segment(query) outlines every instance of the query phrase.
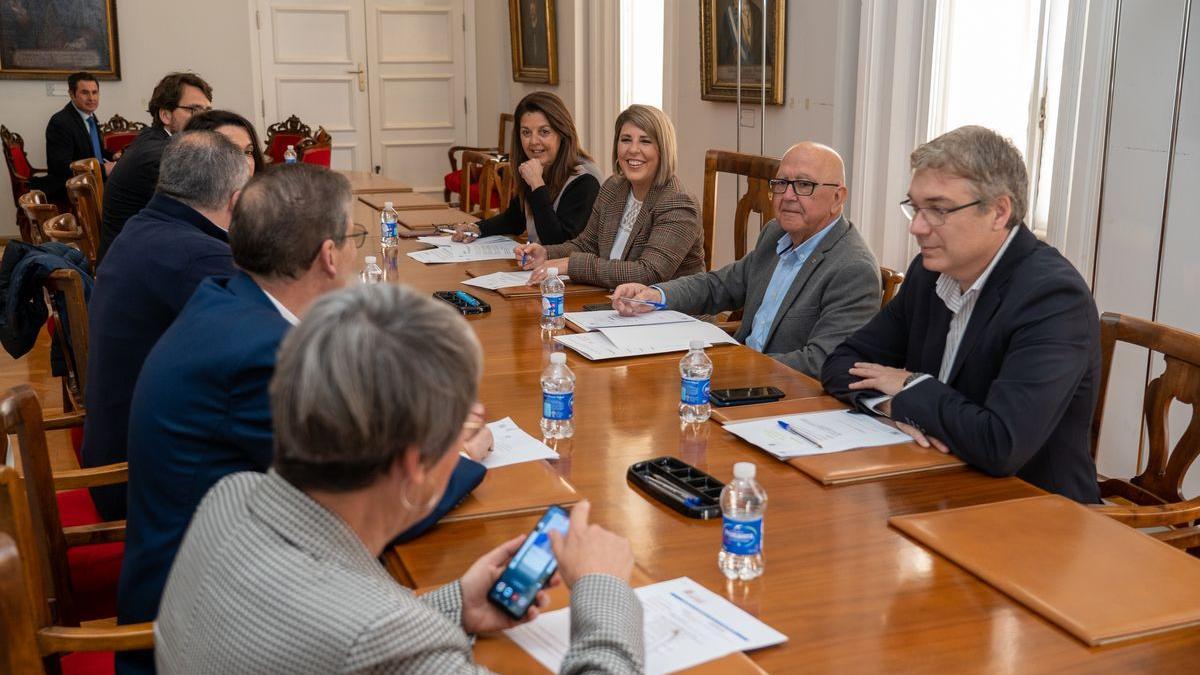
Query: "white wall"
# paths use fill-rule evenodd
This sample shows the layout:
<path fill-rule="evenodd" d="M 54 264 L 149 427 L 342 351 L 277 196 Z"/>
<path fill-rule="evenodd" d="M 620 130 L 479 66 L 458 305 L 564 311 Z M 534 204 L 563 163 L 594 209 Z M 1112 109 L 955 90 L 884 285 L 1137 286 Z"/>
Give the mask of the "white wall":
<path fill-rule="evenodd" d="M 147 103 L 154 86 L 164 74 L 177 70 L 192 70 L 201 75 L 214 88 L 214 106 L 234 110 L 254 120 L 256 100 L 253 95 L 251 39 L 249 5 L 246 0 L 123 0 L 116 3 L 122 80 L 100 82 L 101 100 L 98 116 L 103 122 L 116 113 L 132 120 L 148 122 Z M 45 166 L 44 130 L 49 117 L 68 101 L 65 95 L 47 96 L 47 81 L 0 80 L 0 123 L 23 136 L 32 164 Z M 4 187 L 0 192 L 0 236 L 16 236 L 15 209 L 8 186 L 7 168 L 0 165 Z"/>

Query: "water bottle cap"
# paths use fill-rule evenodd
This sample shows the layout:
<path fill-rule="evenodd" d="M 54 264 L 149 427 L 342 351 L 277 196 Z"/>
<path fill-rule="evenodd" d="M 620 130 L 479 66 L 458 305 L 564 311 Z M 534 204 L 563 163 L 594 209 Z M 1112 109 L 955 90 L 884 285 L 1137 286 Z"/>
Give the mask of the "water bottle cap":
<path fill-rule="evenodd" d="M 749 462 L 738 462 L 734 464 L 734 477 L 737 479 L 751 479 L 755 477 L 756 473 L 756 464 Z"/>
<path fill-rule="evenodd" d="M 294 146 L 289 144 L 288 146 L 287 144 L 287 150 L 294 150 Z"/>
<path fill-rule="evenodd" d="M 366 256 L 365 259 L 366 264 L 375 264 L 377 260 L 378 259 L 374 256 Z"/>
<path fill-rule="evenodd" d="M 705 341 L 701 340 L 694 339 L 689 342 L 689 350 L 702 350 L 706 345 Z"/>
<path fill-rule="evenodd" d="M 559 271 L 557 267 L 551 267 L 547 269 L 547 275 L 550 276 L 557 276 L 559 272 Z"/>
<path fill-rule="evenodd" d="M 565 364 L 566 360 L 566 354 L 563 352 L 555 352 L 550 355 L 550 363 L 557 365 L 561 365 Z"/>
<path fill-rule="evenodd" d="M 392 201 L 386 201 L 385 204 L 385 209 L 389 209 L 394 208 L 393 203 Z"/>

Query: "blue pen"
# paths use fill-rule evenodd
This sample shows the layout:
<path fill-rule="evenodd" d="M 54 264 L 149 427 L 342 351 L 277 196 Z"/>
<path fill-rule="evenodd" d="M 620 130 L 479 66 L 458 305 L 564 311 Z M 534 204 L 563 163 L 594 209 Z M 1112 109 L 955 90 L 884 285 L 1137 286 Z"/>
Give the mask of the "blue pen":
<path fill-rule="evenodd" d="M 636 304 L 646 305 L 658 310 L 663 310 L 667 309 L 667 303 L 652 301 L 630 298 L 618 298 L 619 301 Z M 612 298 L 612 296 L 608 296 L 607 297 Z"/>
<path fill-rule="evenodd" d="M 474 307 L 479 306 L 479 302 L 474 298 L 468 294 L 461 291 L 455 291 L 455 296 L 461 300 Z"/>
<path fill-rule="evenodd" d="M 522 253 L 521 257 L 521 261 L 520 265 L 522 269 L 523 269 L 526 263 L 526 254 Z"/>
<path fill-rule="evenodd" d="M 777 420 L 777 424 L 783 429 L 805 440 L 818 448 L 823 449 L 823 447 L 819 442 L 803 432 L 792 426 L 782 420 Z"/>

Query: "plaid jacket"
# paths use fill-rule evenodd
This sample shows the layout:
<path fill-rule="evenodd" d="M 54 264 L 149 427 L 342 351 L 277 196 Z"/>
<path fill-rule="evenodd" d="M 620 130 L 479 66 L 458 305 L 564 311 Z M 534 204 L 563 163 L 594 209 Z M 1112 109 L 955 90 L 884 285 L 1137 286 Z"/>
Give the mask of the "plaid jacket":
<path fill-rule="evenodd" d="M 391 673 L 395 672 L 476 673 L 484 670 L 472 661 L 470 637 L 461 629 L 462 599 L 458 581 L 420 597 L 395 582 L 345 523 L 274 473 L 233 473 L 211 489 L 195 515 L 170 574 L 155 627 L 157 669 L 161 673 Z M 604 575 L 590 575 L 578 581 L 572 591 L 572 644 L 560 672 L 639 673 L 644 667 L 641 606 L 627 583 Z"/>
<path fill-rule="evenodd" d="M 620 260 L 609 260 L 630 189 L 630 183 L 622 176 L 614 175 L 605 182 L 593 205 L 592 212 L 583 233 L 565 243 L 546 247 L 548 260 L 569 256 L 569 268 L 560 272 L 569 273 L 571 281 L 613 288 L 624 283 L 655 284 L 675 278 L 705 271 L 702 229 L 696 200 L 683 189 L 677 176 L 663 186 L 651 188 L 646 197 Z"/>

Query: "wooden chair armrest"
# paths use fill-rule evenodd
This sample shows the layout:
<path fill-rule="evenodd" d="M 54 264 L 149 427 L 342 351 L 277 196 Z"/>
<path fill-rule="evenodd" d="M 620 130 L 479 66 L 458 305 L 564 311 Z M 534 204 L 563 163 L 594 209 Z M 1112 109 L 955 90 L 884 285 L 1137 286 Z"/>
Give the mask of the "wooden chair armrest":
<path fill-rule="evenodd" d="M 1200 497 L 1174 504 L 1147 506 L 1121 506 L 1109 505 L 1092 507 L 1100 513 L 1134 528 L 1155 527 L 1190 524 L 1200 518 Z"/>
<path fill-rule="evenodd" d="M 67 429 L 82 426 L 86 416 L 84 412 L 76 411 L 45 418 L 43 421 L 43 427 L 45 431 Z"/>
<path fill-rule="evenodd" d="M 735 334 L 741 328 L 741 321 L 720 321 L 715 323 L 715 325 L 731 336 Z"/>
<path fill-rule="evenodd" d="M 126 526 L 126 520 L 118 520 L 89 525 L 75 526 L 63 528 L 64 535 L 68 546 L 78 546 L 121 542 L 125 540 Z"/>
<path fill-rule="evenodd" d="M 1185 528 L 1173 529 L 1164 531 L 1151 533 L 1151 536 L 1172 546 L 1178 548 L 1185 550 L 1200 547 L 1200 526 L 1194 526 Z"/>
<path fill-rule="evenodd" d="M 494 147 L 460 146 L 451 146 L 448 151 L 448 159 L 452 171 L 458 171 L 459 169 L 456 158 L 456 154 L 463 151 L 475 151 L 482 152 L 503 153 L 501 149 Z"/>
<path fill-rule="evenodd" d="M 39 646 L 43 653 L 114 651 L 122 651 L 152 649 L 154 645 L 153 623 L 147 622 L 111 627 L 71 627 L 53 626 L 39 629 L 37 635 Z"/>
<path fill-rule="evenodd" d="M 56 491 L 60 491 L 117 484 L 128 482 L 128 462 L 122 462 L 96 467 L 62 471 L 55 473 L 53 477 Z"/>

